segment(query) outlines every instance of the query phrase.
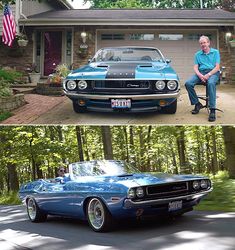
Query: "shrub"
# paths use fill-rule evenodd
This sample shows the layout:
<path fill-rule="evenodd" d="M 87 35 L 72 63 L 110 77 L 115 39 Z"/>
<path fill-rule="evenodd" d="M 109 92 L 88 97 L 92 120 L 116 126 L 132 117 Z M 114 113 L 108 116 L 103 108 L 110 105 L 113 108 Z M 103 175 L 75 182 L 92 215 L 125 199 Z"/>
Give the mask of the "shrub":
<path fill-rule="evenodd" d="M 10 88 L 10 83 L 6 80 L 0 78 L 0 97 L 7 97 L 12 95 L 13 93 L 11 89 Z"/>
<path fill-rule="evenodd" d="M 22 73 L 10 68 L 4 68 L 6 69 L 1 68 L 3 69 L 0 68 L 0 81 L 3 80 L 4 80 L 9 83 L 11 84 L 17 81 L 19 81 L 23 74 Z"/>

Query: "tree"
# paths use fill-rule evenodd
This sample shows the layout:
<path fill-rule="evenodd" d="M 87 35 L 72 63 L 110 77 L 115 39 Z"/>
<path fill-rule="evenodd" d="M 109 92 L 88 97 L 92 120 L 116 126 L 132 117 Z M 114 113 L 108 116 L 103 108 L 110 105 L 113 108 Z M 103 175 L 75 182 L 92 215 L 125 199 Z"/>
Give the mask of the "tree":
<path fill-rule="evenodd" d="M 90 2 L 91 6 L 91 8 L 148 8 L 153 7 L 153 1 L 151 0 L 127 0 L 129 1 L 123 0 L 84 0 L 85 3 Z"/>
<path fill-rule="evenodd" d="M 101 126 L 101 130 L 103 143 L 104 154 L 104 158 L 108 160 L 112 160 L 113 158 L 113 154 L 112 139 L 111 130 L 109 126 Z"/>
<path fill-rule="evenodd" d="M 180 8 L 178 9 L 187 8 L 200 8 L 200 0 L 180 0 L 182 1 L 176 0 L 128 0 L 130 1 L 122 0 L 84 0 L 85 3 L 90 2 L 91 6 L 91 8 Z M 202 2 L 203 8 L 223 8 L 227 10 L 235 10 L 235 5 L 234 0 L 203 0 Z"/>
<path fill-rule="evenodd" d="M 223 133 L 225 142 L 226 160 L 226 164 L 228 171 L 229 169 L 229 174 L 230 178 L 235 178 L 235 127 L 229 126 L 223 126 Z"/>
<path fill-rule="evenodd" d="M 80 161 L 84 161 L 83 148 L 82 138 L 81 133 L 81 128 L 80 126 L 76 126 L 76 130 L 77 142 L 78 151 L 79 155 L 79 159 Z"/>

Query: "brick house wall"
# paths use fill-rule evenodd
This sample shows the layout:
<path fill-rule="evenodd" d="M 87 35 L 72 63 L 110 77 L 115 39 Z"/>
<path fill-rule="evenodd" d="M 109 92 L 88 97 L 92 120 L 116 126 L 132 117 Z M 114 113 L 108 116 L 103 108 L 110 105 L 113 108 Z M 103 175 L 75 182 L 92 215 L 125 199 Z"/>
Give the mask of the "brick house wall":
<path fill-rule="evenodd" d="M 33 60 L 33 52 L 32 29 L 27 29 L 27 34 L 30 39 L 27 47 L 20 48 L 16 43 L 13 48 L 9 48 L 2 43 L 0 43 L 0 67 L 8 66 L 16 69 L 25 73 L 26 75 L 26 69 L 32 64 Z M 81 36 L 80 35 L 82 30 L 80 26 L 74 26 L 74 37 L 73 60 L 73 68 L 79 67 L 87 63 L 88 59 L 92 57 L 95 53 L 96 29 L 104 29 L 108 26 L 87 26 L 85 30 L 89 34 L 86 43 L 88 46 L 88 53 L 85 57 L 79 56 L 78 51 L 79 47 L 82 42 Z M 225 35 L 226 31 L 219 27 L 219 48 L 221 55 L 221 66 L 226 66 L 226 83 L 235 83 L 235 79 L 233 82 L 232 80 L 235 76 L 235 50 L 228 45 L 225 40 Z M 147 27 L 145 26 L 134 27 L 135 29 L 142 29 Z M 163 27 L 154 26 L 156 27 L 151 27 L 151 29 L 159 29 Z M 116 26 L 112 26 L 113 29 L 117 29 L 121 27 Z M 128 29 L 132 29 L 133 27 L 124 27 Z M 180 27 L 181 30 L 185 27 Z"/>

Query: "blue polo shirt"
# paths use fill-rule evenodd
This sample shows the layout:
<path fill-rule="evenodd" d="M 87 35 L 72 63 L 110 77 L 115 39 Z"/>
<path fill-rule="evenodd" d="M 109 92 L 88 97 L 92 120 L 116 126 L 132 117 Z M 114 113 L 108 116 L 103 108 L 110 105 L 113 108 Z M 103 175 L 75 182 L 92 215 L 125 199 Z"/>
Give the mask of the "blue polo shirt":
<path fill-rule="evenodd" d="M 218 50 L 213 48 L 210 48 L 210 52 L 207 54 L 205 53 L 201 50 L 197 52 L 196 53 L 194 57 L 194 64 L 199 66 L 199 71 L 209 71 L 213 69 L 216 65 L 216 63 L 220 64 L 220 54 Z"/>

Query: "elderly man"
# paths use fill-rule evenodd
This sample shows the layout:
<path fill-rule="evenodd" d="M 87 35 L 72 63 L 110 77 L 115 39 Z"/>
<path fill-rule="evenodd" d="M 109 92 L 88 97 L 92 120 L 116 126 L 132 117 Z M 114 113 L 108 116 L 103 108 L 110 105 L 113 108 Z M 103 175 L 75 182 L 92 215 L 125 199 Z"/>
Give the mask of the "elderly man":
<path fill-rule="evenodd" d="M 194 109 L 192 110 L 192 114 L 198 114 L 203 105 L 200 103 L 194 88 L 196 84 L 202 82 L 207 84 L 208 89 L 209 101 L 209 105 L 210 111 L 208 121 L 212 122 L 216 120 L 215 110 L 216 108 L 216 83 L 218 82 L 220 74 L 220 54 L 218 50 L 210 47 L 210 39 L 206 36 L 200 36 L 199 43 L 202 49 L 196 53 L 194 57 L 194 70 L 195 74 L 190 79 L 186 81 L 185 85 L 188 92 L 189 97 L 191 105 L 195 105 Z"/>

